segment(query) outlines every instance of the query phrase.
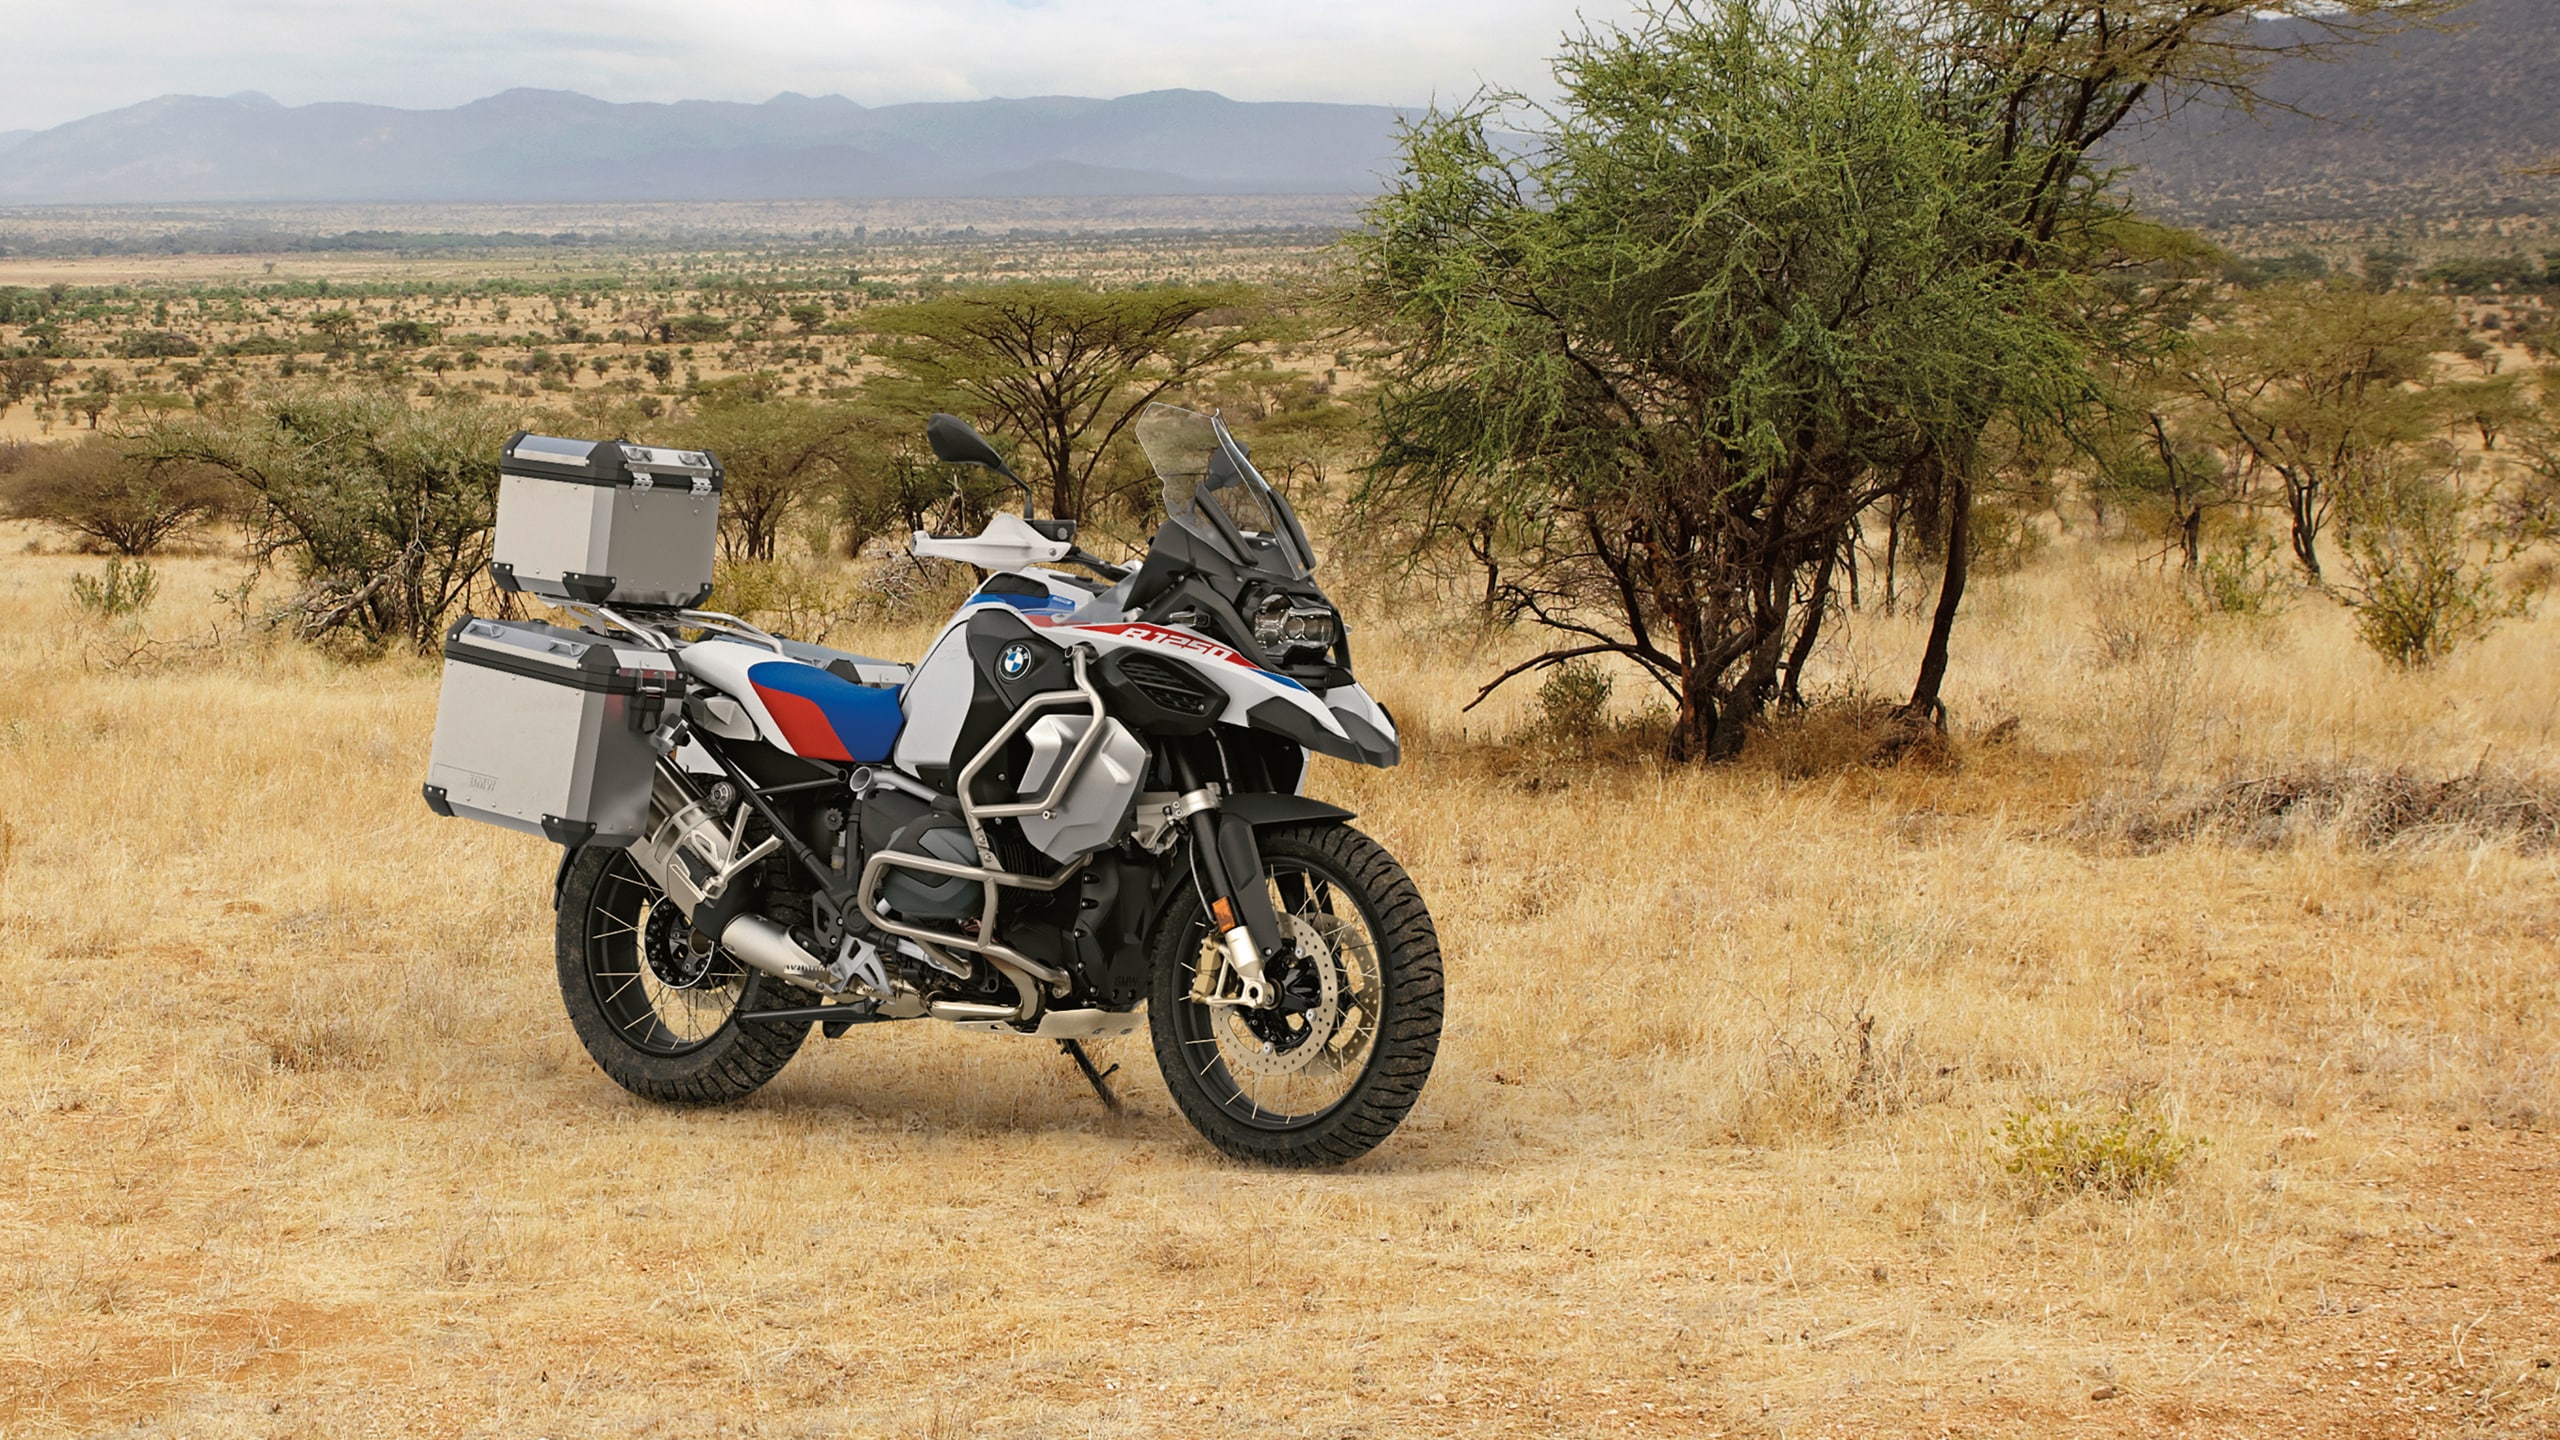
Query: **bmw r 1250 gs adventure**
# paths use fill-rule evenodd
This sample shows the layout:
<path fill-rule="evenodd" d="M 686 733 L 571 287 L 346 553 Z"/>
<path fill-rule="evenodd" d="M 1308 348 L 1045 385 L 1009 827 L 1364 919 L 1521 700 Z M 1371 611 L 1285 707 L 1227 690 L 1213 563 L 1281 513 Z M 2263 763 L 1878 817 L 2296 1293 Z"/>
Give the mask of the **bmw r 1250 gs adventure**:
<path fill-rule="evenodd" d="M 1442 965 L 1429 912 L 1404 870 L 1339 808 L 1302 794 L 1311 753 L 1384 768 L 1400 758 L 1395 721 L 1355 680 L 1346 627 L 1312 578 L 1314 559 L 1299 520 L 1215 417 L 1156 404 L 1136 426 L 1170 516 L 1133 569 L 1079 550 L 1072 520 L 999 514 L 974 538 L 915 535 L 913 553 L 968 563 L 988 574 L 913 668 L 776 637 L 705 609 L 720 468 L 707 454 L 519 435 L 503 466 L 496 579 L 570 611 L 580 628 L 466 618 L 452 629 L 427 799 L 438 811 L 543 833 L 568 848 L 556 887 L 558 980 L 577 1035 L 612 1080 L 653 1101 L 718 1104 L 748 1094 L 780 1071 L 811 1030 L 926 1017 L 989 1033 L 1073 1041 L 1148 1028 L 1165 1082 L 1189 1121 L 1229 1155 L 1295 1166 L 1342 1163 L 1384 1141 L 1415 1101 L 1434 1060 L 1442 1019 Z M 935 416 L 927 434 L 937 457 L 1011 473 L 984 439 L 955 417 Z"/>

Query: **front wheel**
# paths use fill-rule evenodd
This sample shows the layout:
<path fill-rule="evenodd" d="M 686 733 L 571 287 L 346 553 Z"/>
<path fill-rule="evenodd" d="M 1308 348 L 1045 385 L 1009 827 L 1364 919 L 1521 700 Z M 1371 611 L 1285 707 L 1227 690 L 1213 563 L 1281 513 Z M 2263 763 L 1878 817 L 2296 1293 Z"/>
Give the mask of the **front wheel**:
<path fill-rule="evenodd" d="M 1382 847 L 1350 827 L 1331 822 L 1274 827 L 1257 836 L 1284 948 L 1265 970 L 1281 998 L 1267 1010 L 1208 1004 L 1192 998 L 1201 969 L 1220 960 L 1199 894 L 1186 885 L 1168 908 L 1154 935 L 1149 1027 L 1166 1086 L 1190 1122 L 1218 1149 L 1239 1158 L 1287 1166 L 1339 1165 L 1368 1152 L 1393 1132 L 1418 1096 L 1434 1061 L 1444 1013 L 1442 963 L 1432 920 L 1409 876 Z"/>

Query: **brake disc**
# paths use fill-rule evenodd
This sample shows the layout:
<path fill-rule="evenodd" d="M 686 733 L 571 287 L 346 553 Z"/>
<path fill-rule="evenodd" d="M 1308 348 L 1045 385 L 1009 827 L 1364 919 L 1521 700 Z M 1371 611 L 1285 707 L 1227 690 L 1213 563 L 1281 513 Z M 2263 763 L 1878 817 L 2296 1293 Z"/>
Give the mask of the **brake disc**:
<path fill-rule="evenodd" d="M 1343 1014 L 1340 970 L 1331 947 L 1316 927 L 1303 916 L 1288 914 L 1280 917 L 1282 935 L 1294 951 L 1280 980 L 1285 995 L 1310 970 L 1317 991 L 1310 1006 L 1294 1014 L 1301 1024 L 1293 1029 L 1271 1011 L 1249 1012 L 1240 1007 L 1221 1007 L 1219 1023 L 1227 1029 L 1227 1041 L 1219 1050 L 1231 1069 L 1266 1075 L 1294 1074 L 1328 1051 L 1328 1043 Z M 1259 1028 L 1279 1030 L 1273 1036 L 1257 1033 Z"/>
<path fill-rule="evenodd" d="M 641 938 L 646 966 L 659 982 L 673 989 L 686 990 L 702 986 L 710 977 L 717 951 L 694 953 L 688 940 L 689 924 L 676 906 L 662 898 L 652 906 Z"/>

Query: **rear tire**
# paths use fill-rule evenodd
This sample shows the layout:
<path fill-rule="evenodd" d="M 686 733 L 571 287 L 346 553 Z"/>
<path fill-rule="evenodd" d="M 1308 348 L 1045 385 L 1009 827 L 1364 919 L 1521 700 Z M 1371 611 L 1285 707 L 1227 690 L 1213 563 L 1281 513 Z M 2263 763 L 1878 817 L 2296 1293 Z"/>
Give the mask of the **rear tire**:
<path fill-rule="evenodd" d="M 776 979 L 742 968 L 723 951 L 715 953 L 705 974 L 689 987 L 669 987 L 652 969 L 647 950 L 652 935 L 666 930 L 680 937 L 682 920 L 624 849 L 583 849 L 568 866 L 558 908 L 556 956 L 559 985 L 570 1022 L 588 1053 L 611 1080 L 641 1098 L 676 1105 L 717 1105 L 745 1097 L 779 1074 L 805 1040 L 810 1022 L 741 1024 L 738 1013 L 803 1003 L 797 990 Z"/>
<path fill-rule="evenodd" d="M 1367 1152 L 1389 1137 L 1416 1101 L 1434 1062 L 1443 1019 L 1443 964 L 1429 912 L 1408 875 L 1381 845 L 1345 825 L 1325 822 L 1273 827 L 1256 836 L 1285 932 L 1308 938 L 1322 954 L 1309 958 L 1296 942 L 1274 979 L 1304 1012 L 1287 1020 L 1192 1001 L 1196 970 L 1216 959 L 1203 906 L 1194 886 L 1181 886 L 1154 933 L 1151 949 L 1150 1029 L 1162 1077 L 1189 1122 L 1220 1151 L 1241 1159 L 1288 1167 L 1338 1166 Z"/>

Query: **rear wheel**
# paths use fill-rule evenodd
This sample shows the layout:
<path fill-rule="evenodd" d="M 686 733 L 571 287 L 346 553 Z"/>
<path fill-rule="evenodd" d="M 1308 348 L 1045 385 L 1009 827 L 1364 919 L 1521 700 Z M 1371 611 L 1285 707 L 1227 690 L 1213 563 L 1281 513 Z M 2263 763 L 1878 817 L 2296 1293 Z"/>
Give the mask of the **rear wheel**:
<path fill-rule="evenodd" d="M 1219 1149 L 1237 1157 L 1290 1166 L 1333 1165 L 1364 1155 L 1391 1134 L 1417 1098 L 1435 1058 L 1443 1013 L 1442 964 L 1430 916 L 1410 878 L 1381 846 L 1348 826 L 1324 823 L 1277 827 L 1258 834 L 1270 896 L 1281 921 L 1283 952 L 1265 968 L 1281 999 L 1266 1010 L 1205 1003 L 1192 997 L 1201 971 L 1220 960 L 1199 895 L 1186 886 L 1155 931 L 1150 1031 L 1166 1084 L 1189 1121 Z"/>
<path fill-rule="evenodd" d="M 572 861 L 562 888 L 557 923 L 557 971 L 565 1009 L 584 1047 L 610 1079 L 649 1100 L 678 1104 L 720 1104 L 750 1094 L 782 1070 L 803 1042 L 809 1023 L 741 1023 L 740 1012 L 793 1005 L 797 992 L 778 980 L 747 970 L 721 949 L 697 958 L 688 949 L 688 922 L 623 849 L 586 849 Z"/>

